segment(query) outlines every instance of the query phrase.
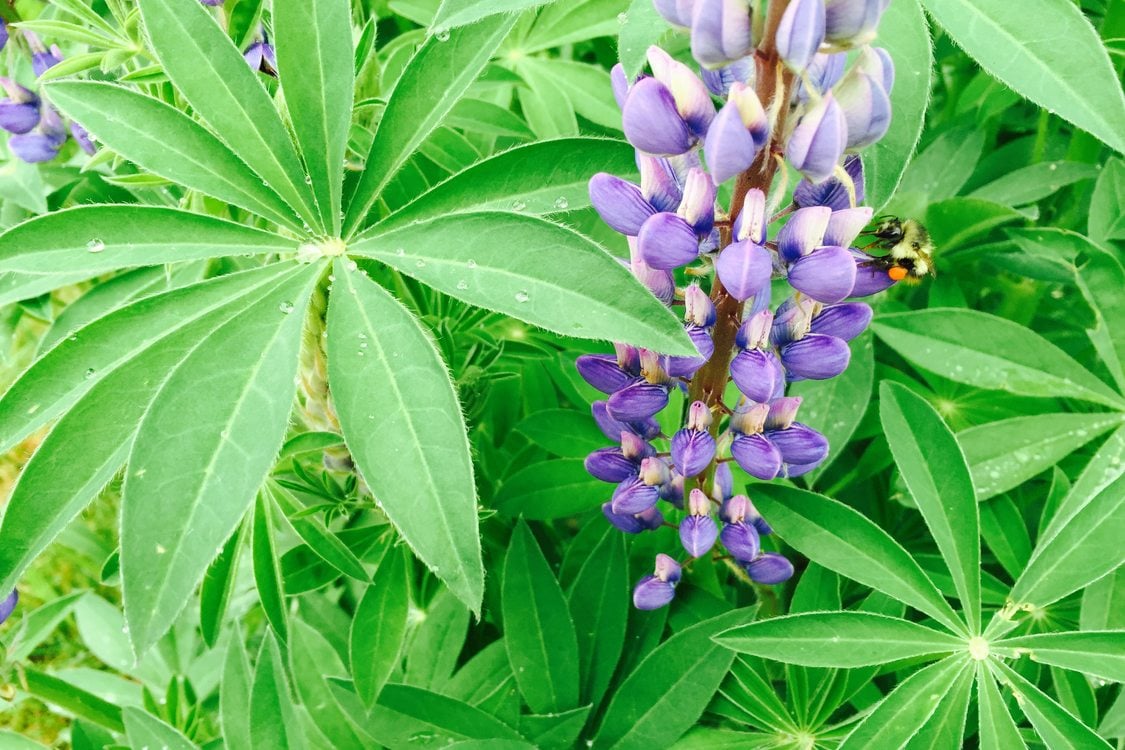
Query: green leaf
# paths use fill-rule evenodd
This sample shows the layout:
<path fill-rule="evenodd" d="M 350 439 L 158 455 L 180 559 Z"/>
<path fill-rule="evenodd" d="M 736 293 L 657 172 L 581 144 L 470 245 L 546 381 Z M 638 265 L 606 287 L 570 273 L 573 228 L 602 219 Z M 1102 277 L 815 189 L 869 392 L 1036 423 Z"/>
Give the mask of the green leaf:
<path fill-rule="evenodd" d="M 0 571 L 6 571 L 2 589 L 10 590 L 31 560 L 49 544 L 116 473 L 128 454 L 137 426 L 168 374 L 194 352 L 200 341 L 226 326 L 243 307 L 275 291 L 286 279 L 283 267 L 273 267 L 255 273 L 272 282 L 260 288 L 228 289 L 222 305 L 211 308 L 206 314 L 180 328 L 172 315 L 162 323 L 172 331 L 157 344 L 132 353 L 124 364 L 111 371 L 87 393 L 61 418 L 26 466 L 13 490 L 0 525 Z M 58 391 L 67 394 L 74 383 L 62 381 Z M 69 365 L 44 372 L 68 373 Z"/>
<path fill-rule="evenodd" d="M 574 515 L 596 508 L 609 499 L 612 490 L 612 486 L 592 478 L 585 469 L 583 460 L 563 458 L 546 460 L 523 468 L 504 481 L 493 503 L 497 510 L 509 516 L 522 516 L 531 520 L 546 520 Z"/>
<path fill-rule="evenodd" d="M 1075 4 L 1053 0 L 1028 0 L 1020 5 L 1020 13 L 1014 15 L 1006 0 L 922 0 L 925 9 L 961 47 L 988 72 L 1020 94 L 1095 136 L 1119 152 L 1125 151 L 1125 98 L 1104 47 L 1093 28 Z M 1064 46 L 1055 42 L 1060 39 L 1068 40 Z"/>
<path fill-rule="evenodd" d="M 518 44 L 518 48 L 528 55 L 551 48 L 598 37 L 615 35 L 620 27 L 619 14 L 627 9 L 629 0 L 570 0 L 566 2 L 555 2 L 540 11 L 531 30 Z"/>
<path fill-rule="evenodd" d="M 17 631 L 5 640 L 5 657 L 12 662 L 23 662 L 43 642 L 70 613 L 76 602 L 87 594 L 83 591 L 77 591 L 47 602 L 21 617 Z"/>
<path fill-rule="evenodd" d="M 893 456 L 907 486 L 950 571 L 971 632 L 979 635 L 980 624 L 980 530 L 979 509 L 969 469 L 956 438 L 931 405 L 904 385 L 884 381 L 880 388 L 880 418 Z"/>
<path fill-rule="evenodd" d="M 1001 662 L 992 659 L 988 664 L 994 675 L 1018 696 L 1020 707 L 1042 739 L 1049 750 L 1084 750 L 1102 748 L 1108 750 L 1110 745 L 1021 675 Z"/>
<path fill-rule="evenodd" d="M 1056 666 L 1093 675 L 1111 682 L 1125 682 L 1125 631 L 1088 631 L 1078 632 L 1050 633 L 1027 635 L 994 642 L 993 649 L 1001 653 L 1011 652 L 1014 657 L 1028 655 L 1032 661 Z"/>
<path fill-rule="evenodd" d="M 385 554 L 372 583 L 365 591 L 356 609 L 350 632 L 350 661 L 356 692 L 368 708 L 374 705 L 385 683 L 399 663 L 405 639 L 410 605 L 410 594 L 403 551 L 392 546 Z"/>
<path fill-rule="evenodd" d="M 590 177 L 597 170 L 625 176 L 636 171 L 634 150 L 625 142 L 601 138 L 574 137 L 549 140 L 518 146 L 490 157 L 454 175 L 381 221 L 355 241 L 412 223 L 440 217 L 453 213 L 516 209 L 531 216 L 586 208 L 589 204 L 588 185 Z"/>
<path fill-rule="evenodd" d="M 965 679 L 966 671 L 971 675 L 968 661 L 954 655 L 914 673 L 903 681 L 860 722 L 840 746 L 840 750 L 859 750 L 865 748 L 901 748 L 930 720 L 941 704 L 943 696 Z"/>
<path fill-rule="evenodd" d="M 1108 241 L 1125 239 L 1125 215 L 1120 210 L 1120 206 L 1125 204 L 1125 161 L 1119 158 L 1112 158 L 1105 164 L 1095 186 L 1095 190 L 1091 199 L 1087 229 L 1090 240 L 1100 245 L 1106 245 Z"/>
<path fill-rule="evenodd" d="M 534 746 L 541 748 L 573 748 L 593 708 L 587 705 L 567 712 L 542 715 L 520 715 L 518 727 L 522 735 L 534 741 Z"/>
<path fill-rule="evenodd" d="M 286 202 L 262 183 L 222 141 L 187 115 L 163 102 L 118 85 L 93 81 L 63 81 L 49 84 L 47 90 L 53 104 L 93 133 L 102 144 L 147 171 L 229 203 L 239 206 L 294 229 L 301 229 L 300 222 Z"/>
<path fill-rule="evenodd" d="M 431 23 L 430 34 L 442 34 L 454 28 L 474 23 L 483 18 L 502 13 L 515 13 L 545 4 L 554 0 L 443 0 Z"/>
<path fill-rule="evenodd" d="M 40 275 L 44 291 L 66 284 L 76 272 L 91 277 L 108 271 L 135 266 L 164 264 L 234 255 L 292 252 L 295 248 L 293 242 L 277 235 L 225 220 L 166 207 L 118 205 L 76 207 L 44 215 L 23 223 L 0 235 L 0 273 L 14 272 Z"/>
<path fill-rule="evenodd" d="M 364 583 L 370 580 L 361 560 L 352 551 L 335 533 L 331 532 L 317 516 L 304 513 L 305 508 L 296 500 L 288 490 L 276 483 L 270 483 L 270 492 L 274 500 L 285 515 L 289 524 L 315 553 L 341 573 Z"/>
<path fill-rule="evenodd" d="M 250 748 L 251 692 L 252 674 L 241 629 L 236 625 L 229 637 L 219 694 L 222 734 L 226 743 L 233 747 Z"/>
<path fill-rule="evenodd" d="M 272 630 L 267 630 L 259 655 L 253 678 L 250 697 L 250 750 L 280 750 L 299 749 L 304 747 L 303 737 L 298 726 L 284 670 L 284 664 L 277 641 Z"/>
<path fill-rule="evenodd" d="M 259 601 L 272 630 L 284 642 L 288 640 L 288 615 L 278 553 L 274 543 L 273 531 L 272 508 L 263 488 L 258 494 L 254 507 L 251 539 L 253 572 Z"/>
<path fill-rule="evenodd" d="M 669 746 L 697 722 L 727 673 L 735 655 L 712 641 L 712 635 L 753 620 L 757 607 L 734 610 L 685 628 L 648 652 L 614 692 L 594 740 L 594 749 L 641 750 Z"/>
<path fill-rule="evenodd" d="M 956 197 L 932 203 L 925 210 L 925 223 L 936 246 L 946 251 L 970 244 L 969 240 L 975 240 L 983 237 L 996 228 L 1008 223 L 1025 220 L 1025 215 L 1012 208 L 980 199 Z"/>
<path fill-rule="evenodd" d="M 1125 304 L 1119 291 L 1125 287 L 1125 269 L 1115 256 L 1091 245 L 1087 251 L 1088 259 L 1076 270 L 1078 287 L 1094 314 L 1095 326 L 1087 332 L 1099 355 L 1112 375 L 1119 390 L 1125 392 Z"/>
<path fill-rule="evenodd" d="M 140 0 L 140 11 L 155 54 L 170 79 L 199 116 L 229 145 L 232 150 L 311 225 L 320 228 L 310 187 L 305 184 L 300 159 L 273 103 L 254 72 L 244 61 L 241 54 L 205 7 L 194 0 Z"/>
<path fill-rule="evenodd" d="M 863 335 L 850 343 L 852 353 L 849 365 L 840 376 L 827 380 L 805 380 L 792 383 L 789 388 L 789 395 L 803 397 L 800 413 L 801 422 L 824 434 L 829 443 L 829 456 L 819 467 L 805 475 L 814 484 L 829 465 L 841 455 L 863 418 L 872 398 L 875 364 L 873 340 L 872 335 Z"/>
<path fill-rule="evenodd" d="M 579 128 L 575 108 L 570 98 L 553 75 L 546 73 L 543 67 L 531 63 L 529 58 L 524 57 L 513 63 L 514 71 L 526 85 L 518 89 L 520 108 L 534 134 L 541 140 L 579 135 Z"/>
<path fill-rule="evenodd" d="M 521 693 L 530 708 L 538 714 L 566 711 L 579 706 L 579 656 L 574 624 L 561 589 L 529 528 L 521 520 L 514 530 L 504 565 L 501 599 L 505 646 Z"/>
<path fill-rule="evenodd" d="M 1005 319 L 982 312 L 955 308 L 933 309 L 882 315 L 871 325 L 876 334 L 901 355 L 917 366 L 951 380 L 981 388 L 1006 391 L 1024 396 L 1077 398 L 1122 409 L 1125 401 L 1063 351 L 1026 327 Z"/>
<path fill-rule="evenodd" d="M 405 659 L 406 667 L 402 682 L 427 689 L 434 690 L 447 687 L 457 665 L 458 657 L 463 647 L 469 630 L 470 614 L 468 609 L 449 589 L 444 589 L 432 598 L 425 609 L 425 616 L 422 623 L 410 637 Z"/>
<path fill-rule="evenodd" d="M 209 565 L 253 501 L 280 448 L 295 394 L 295 379 L 304 312 L 320 267 L 305 267 L 198 345 L 164 381 L 138 428 L 123 489 L 121 566 L 126 616 L 135 651 L 142 654 L 165 632 L 190 597 Z"/>
<path fill-rule="evenodd" d="M 920 567 L 903 548 L 882 529 L 850 507 L 824 496 L 790 487 L 762 484 L 755 486 L 754 503 L 773 528 L 785 541 L 811 560 L 844 576 L 889 595 L 929 615 L 955 632 L 964 632 L 964 627 L 952 609 Z"/>
<path fill-rule="evenodd" d="M 351 120 L 354 85 L 354 67 L 349 0 L 276 0 L 273 5 L 273 18 L 279 74 L 291 123 L 310 178 L 323 225 L 335 236 L 339 234 L 341 221 L 343 165 Z"/>
<path fill-rule="evenodd" d="M 981 662 L 976 667 L 977 701 L 979 716 L 979 734 L 981 750 L 1016 750 L 1027 747 L 985 663 Z"/>
<path fill-rule="evenodd" d="M 317 725 L 335 747 L 345 750 L 364 750 L 368 746 L 360 729 L 353 725 L 333 694 L 328 682 L 333 678 L 346 677 L 348 672 L 330 643 L 315 628 L 298 618 L 293 618 L 290 636 L 289 663 L 295 690 L 302 704 L 308 707 L 314 707 Z"/>
<path fill-rule="evenodd" d="M 134 747 L 159 747 L 168 750 L 195 750 L 196 746 L 175 728 L 138 708 L 126 707 L 123 711 L 123 716 L 126 734 Z"/>
<path fill-rule="evenodd" d="M 849 668 L 885 664 L 893 661 L 964 650 L 964 640 L 902 619 L 861 612 L 817 612 L 770 618 L 719 633 L 714 639 L 719 644 L 735 651 L 802 666 Z"/>
<path fill-rule="evenodd" d="M 158 342 L 168 340 L 227 306 L 224 320 L 236 314 L 228 306 L 233 302 L 278 284 L 281 265 L 221 277 L 144 299 L 103 317 L 80 330 L 71 332 L 23 373 L 3 396 L 0 414 L 0 452 L 7 452 L 28 435 L 62 414 L 104 379 Z"/>
<path fill-rule="evenodd" d="M 500 212 L 452 214 L 371 236 L 349 248 L 351 253 L 379 260 L 420 281 L 469 304 L 501 312 L 561 334 L 583 338 L 625 341 L 669 354 L 684 355 L 697 353 L 678 319 L 613 258 L 592 241 L 570 229 L 536 217 Z"/>
<path fill-rule="evenodd" d="M 1125 563 L 1125 546 L 1120 543 L 1123 531 L 1122 510 L 1125 505 L 1125 476 L 1119 475 L 1116 480 L 1070 512 L 1069 499 L 1064 500 L 1065 520 L 1059 527 L 1054 522 L 1064 517 L 1062 509 L 1043 535 L 1028 564 L 1014 585 L 1010 597 L 1013 602 L 1044 607 L 1093 582 Z"/>
<path fill-rule="evenodd" d="M 958 676 L 942 697 L 935 711 L 929 719 L 905 745 L 905 750 L 944 750 L 962 745 L 972 689 L 974 670 L 966 667 Z"/>
<path fill-rule="evenodd" d="M 645 65 L 648 47 L 657 44 L 661 37 L 669 31 L 669 25 L 659 14 L 651 0 L 632 0 L 624 15 L 618 36 L 617 47 L 619 60 L 623 67 L 628 80 L 633 80 Z M 887 23 L 885 15 L 881 23 Z"/>
<path fill-rule="evenodd" d="M 420 688 L 406 685 L 388 684 L 382 691 L 376 712 L 400 717 L 394 724 L 402 724 L 401 716 L 424 722 L 440 729 L 442 733 L 460 737 L 482 739 L 520 740 L 519 734 L 498 719 L 479 709 L 452 698 Z M 379 707 L 388 711 L 379 712 Z"/>
<path fill-rule="evenodd" d="M 200 629 L 205 643 L 211 648 L 217 644 L 223 624 L 226 620 L 227 611 L 236 581 L 240 554 L 244 541 L 245 525 L 229 538 L 219 555 L 209 567 L 201 586 L 200 599 Z"/>
<path fill-rule="evenodd" d="M 864 165 L 866 202 L 878 211 L 892 198 L 918 144 L 929 100 L 931 85 L 932 56 L 930 32 L 917 0 L 899 0 L 888 6 L 880 21 L 877 44 L 885 49 L 895 61 L 897 80 L 890 94 L 891 108 L 894 113 L 888 130 L 884 137 L 863 152 Z"/>
<path fill-rule="evenodd" d="M 461 408 L 444 364 L 434 347 L 430 335 L 413 315 L 366 275 L 337 261 L 328 314 L 328 376 L 346 444 L 375 497 L 417 556 L 433 570 L 468 607 L 479 612 L 483 593 L 483 576 L 473 473 Z"/>
<path fill-rule="evenodd" d="M 1074 518 L 1084 510 L 1088 504 L 1107 488 L 1125 475 L 1125 428 L 1121 428 L 1110 435 L 1086 465 L 1078 479 L 1071 486 L 1046 525 L 1042 530 L 1039 541 L 1040 546 L 1044 545 L 1073 522 Z"/>
<path fill-rule="evenodd" d="M 616 103 L 609 73 L 600 66 L 562 58 L 544 59 L 529 57 L 518 60 L 517 69 L 534 89 L 540 80 L 548 80 L 561 92 L 576 114 L 601 127 L 620 132 L 622 128 L 621 110 Z"/>
<path fill-rule="evenodd" d="M 1092 179 L 1099 174 L 1098 166 L 1077 162 L 1036 162 L 1035 163 L 1012 171 L 970 193 L 969 197 L 1015 207 L 1038 201 L 1055 193 L 1063 187 L 1083 180 Z"/>
<path fill-rule="evenodd" d="M 629 605 L 629 582 L 624 537 L 613 527 L 607 526 L 601 539 L 589 554 L 570 587 L 567 595 L 569 610 L 574 623 L 577 637 L 580 680 L 580 703 L 599 704 L 608 687 L 624 645 Z"/>
<path fill-rule="evenodd" d="M 516 425 L 514 431 L 522 435 L 534 444 L 553 454 L 566 458 L 583 458 L 592 451 L 604 446 L 607 441 L 587 412 L 582 412 L 572 409 L 543 409 L 536 412 Z"/>
<path fill-rule="evenodd" d="M 461 98 L 488 62 L 492 54 L 507 35 L 516 19 L 515 15 L 498 15 L 453 32 L 447 37 L 431 36 L 417 51 L 407 65 L 391 94 L 366 159 L 366 166 L 349 200 L 344 232 L 350 235 L 363 226 L 378 196 L 432 131 L 440 125 L 456 102 Z"/>
<path fill-rule="evenodd" d="M 1125 569 L 1119 569 L 1113 573 L 1102 578 L 1083 590 L 1079 628 L 1086 631 L 1092 630 L 1125 629 L 1125 606 L 1121 605 L 1125 598 Z"/>
<path fill-rule="evenodd" d="M 119 733 L 124 732 L 121 708 L 91 693 L 52 675 L 49 675 L 25 664 L 21 669 L 21 687 L 26 693 L 77 717 L 86 719 L 98 725 Z"/>
<path fill-rule="evenodd" d="M 984 146 L 984 132 L 966 125 L 948 130 L 941 134 L 911 161 L 902 176 L 894 206 L 898 206 L 908 199 L 918 204 L 910 203 L 908 213 L 916 215 L 926 209 L 926 204 L 950 198 L 956 195 L 971 176 Z"/>
<path fill-rule="evenodd" d="M 1055 465 L 1063 458 L 1110 429 L 1122 424 L 1124 418 L 1118 414 L 1069 414 L 1040 414 L 1013 418 L 975 426 L 957 433 L 957 438 L 970 465 L 979 500 L 984 500 L 1016 487 Z"/>
<path fill-rule="evenodd" d="M 1032 547 L 1026 523 L 1020 509 L 1008 495 L 1000 495 L 981 503 L 981 533 L 985 542 L 1003 568 L 1013 579 L 1018 576 L 1031 557 Z M 1007 592 L 1004 586 L 1001 601 L 1006 600 Z"/>

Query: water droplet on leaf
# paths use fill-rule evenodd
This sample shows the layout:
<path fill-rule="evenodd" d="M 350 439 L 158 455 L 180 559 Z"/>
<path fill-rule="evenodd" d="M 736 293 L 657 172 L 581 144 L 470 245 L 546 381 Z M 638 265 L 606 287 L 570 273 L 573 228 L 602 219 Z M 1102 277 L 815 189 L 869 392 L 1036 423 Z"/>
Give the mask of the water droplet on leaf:
<path fill-rule="evenodd" d="M 515 298 L 517 302 L 522 303 L 528 302 L 530 298 L 529 294 L 525 291 L 520 291 L 515 294 Z"/>
<path fill-rule="evenodd" d="M 99 253 L 103 251 L 107 245 L 100 239 L 95 238 L 89 241 L 86 246 L 89 253 Z"/>

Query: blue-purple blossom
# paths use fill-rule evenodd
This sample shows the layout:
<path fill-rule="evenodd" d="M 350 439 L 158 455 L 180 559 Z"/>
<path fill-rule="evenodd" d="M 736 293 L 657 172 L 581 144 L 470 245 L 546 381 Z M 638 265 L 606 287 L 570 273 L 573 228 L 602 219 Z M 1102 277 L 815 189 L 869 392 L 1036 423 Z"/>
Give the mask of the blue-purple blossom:
<path fill-rule="evenodd" d="M 0 624 L 7 620 L 14 611 L 18 603 L 19 597 L 17 590 L 13 590 L 3 601 L 0 601 Z"/>
<path fill-rule="evenodd" d="M 8 95 L 0 101 L 0 128 L 14 134 L 24 134 L 29 132 L 38 125 L 40 118 L 40 103 L 38 95 L 7 77 L 0 77 L 0 85 Z"/>
<path fill-rule="evenodd" d="M 580 356 L 576 365 L 583 378 L 607 397 L 591 406 L 597 426 L 614 444 L 590 453 L 585 462 L 591 475 L 614 486 L 602 510 L 611 525 L 635 535 L 667 525 L 677 528 L 682 562 L 711 554 L 741 567 L 753 582 L 775 585 L 793 576 L 793 565 L 780 553 L 762 550 L 762 538 L 773 532 L 746 495 L 735 493 L 745 474 L 762 481 L 799 476 L 822 465 L 830 453 L 827 439 L 813 426 L 797 420 L 802 400 L 785 394 L 792 381 L 835 377 L 847 367 L 851 351 L 847 342 L 864 332 L 873 314 L 868 304 L 848 300 L 876 292 L 895 282 L 855 244 L 873 217 L 864 205 L 864 173 L 858 150 L 880 138 L 889 122 L 894 70 L 886 51 L 867 46 L 886 1 L 790 0 L 782 14 L 775 38 L 754 49 L 752 9 L 748 0 L 654 0 L 657 10 L 673 25 L 689 31 L 696 71 L 654 46 L 646 54 L 651 74 L 629 81 L 619 65 L 610 73 L 627 140 L 636 148 L 640 185 L 601 172 L 590 180 L 591 203 L 606 223 L 627 239 L 629 269 L 656 297 L 669 306 L 683 305 L 683 325 L 698 354 L 673 356 L 618 344 L 614 354 Z M 634 605 L 647 610 L 670 604 L 681 575 L 680 561 L 661 553 L 653 572 L 634 589 Z M 801 175 L 790 206 L 778 207 L 787 183 L 776 180 L 782 156 Z M 664 431 L 657 420 L 678 390 L 688 404 L 677 425 Z M 717 203 L 719 185 L 733 196 L 729 207 Z"/>

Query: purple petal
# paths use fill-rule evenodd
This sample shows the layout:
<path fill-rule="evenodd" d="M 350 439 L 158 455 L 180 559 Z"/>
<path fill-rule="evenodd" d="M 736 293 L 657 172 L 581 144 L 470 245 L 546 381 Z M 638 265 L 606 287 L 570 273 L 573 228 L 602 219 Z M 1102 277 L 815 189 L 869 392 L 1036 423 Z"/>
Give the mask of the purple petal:
<path fill-rule="evenodd" d="M 724 546 L 732 556 L 741 561 L 751 561 L 760 553 L 760 538 L 756 529 L 753 525 L 742 522 L 724 524 L 720 537 Z"/>
<path fill-rule="evenodd" d="M 779 232 L 777 240 L 779 257 L 786 263 L 791 263 L 824 244 L 824 237 L 832 217 L 831 209 L 821 206 L 813 206 L 797 210 Z"/>
<path fill-rule="evenodd" d="M 697 258 L 699 253 L 699 240 L 691 226 L 676 214 L 661 212 L 654 215 L 645 221 L 638 236 L 638 247 L 640 256 L 648 266 L 660 270 L 670 270 L 688 264 Z"/>
<path fill-rule="evenodd" d="M 771 255 L 767 249 L 748 240 L 731 243 L 720 252 L 715 264 L 717 274 L 725 289 L 737 300 L 744 301 L 758 294 L 769 284 L 773 269 Z"/>
<path fill-rule="evenodd" d="M 850 150 L 859 150 L 880 140 L 887 131 L 891 121 L 891 103 L 880 82 L 873 77 L 859 70 L 853 70 L 833 91 L 843 112 L 847 127 L 846 147 Z"/>
<path fill-rule="evenodd" d="M 750 167 L 761 148 L 745 125 L 734 102 L 727 102 L 712 121 L 704 143 L 704 154 L 715 184 L 721 184 Z"/>
<path fill-rule="evenodd" d="M 25 162 L 32 163 L 39 163 L 52 160 L 57 156 L 59 149 L 59 144 L 51 137 L 38 133 L 28 133 L 30 134 L 12 135 L 8 142 L 9 149 L 13 154 Z"/>
<path fill-rule="evenodd" d="M 736 436 L 731 446 L 731 454 L 741 468 L 755 478 L 768 481 L 774 479 L 780 471 L 782 463 L 781 453 L 761 434 L 746 435 L 741 434 Z"/>
<path fill-rule="evenodd" d="M 613 355 L 588 354 L 579 356 L 576 360 L 576 368 L 583 379 L 594 388 L 606 394 L 612 394 L 637 380 L 634 375 L 623 370 L 619 367 L 617 357 Z"/>
<path fill-rule="evenodd" d="M 809 110 L 793 130 L 786 147 L 786 159 L 814 183 L 822 182 L 833 175 L 835 168 L 843 154 L 847 144 L 847 124 L 844 113 L 832 94 L 828 92 L 820 102 Z"/>
<path fill-rule="evenodd" d="M 691 557 L 699 557 L 705 554 L 713 547 L 718 535 L 718 529 L 711 515 L 689 515 L 680 522 L 679 532 L 681 543 Z"/>
<path fill-rule="evenodd" d="M 673 584 L 660 580 L 654 576 L 650 575 L 641 579 L 636 586 L 633 593 L 633 603 L 636 608 L 642 610 L 653 610 L 658 609 L 670 603 L 674 597 L 675 589 Z"/>
<path fill-rule="evenodd" d="M 638 475 L 639 463 L 625 457 L 620 447 L 606 447 L 594 451 L 587 456 L 584 463 L 587 472 L 601 481 L 617 484 Z"/>
<path fill-rule="evenodd" d="M 657 487 L 645 484 L 638 476 L 621 481 L 615 490 L 611 499 L 611 510 L 617 514 L 633 514 L 640 513 L 654 506 L 659 499 L 659 492 Z"/>
<path fill-rule="evenodd" d="M 810 334 L 804 338 L 786 345 L 781 352 L 782 364 L 790 375 L 808 379 L 818 380 L 829 379 L 844 372 L 850 360 L 850 349 L 845 341 L 836 337 L 819 334 Z"/>
<path fill-rule="evenodd" d="M 872 257 L 854 248 L 850 250 L 857 267 L 856 280 L 849 297 L 865 297 L 884 291 L 896 283 L 885 270 L 871 264 Z"/>
<path fill-rule="evenodd" d="M 0 624 L 7 620 L 14 611 L 18 603 L 19 597 L 17 590 L 13 590 L 3 601 L 0 601 Z"/>
<path fill-rule="evenodd" d="M 762 554 L 750 563 L 744 564 L 744 568 L 751 579 L 758 583 L 769 585 L 780 584 L 792 577 L 794 570 L 791 561 L 779 554 L 768 552 Z"/>
<path fill-rule="evenodd" d="M 669 356 L 664 367 L 670 377 L 691 377 L 710 359 L 714 352 L 714 345 L 710 335 L 703 327 L 695 326 L 686 326 L 686 330 L 699 353 L 697 357 L 681 356 Z"/>
<path fill-rule="evenodd" d="M 788 271 L 788 282 L 795 289 L 815 300 L 825 304 L 833 304 L 841 301 L 851 294 L 856 282 L 856 265 L 851 254 L 847 248 L 839 247 L 822 247 L 790 264 Z"/>
<path fill-rule="evenodd" d="M 795 189 L 793 197 L 798 206 L 805 207 L 820 205 L 827 206 L 835 211 L 849 208 L 850 200 L 844 184 L 836 177 L 832 177 L 815 185 L 807 179 L 802 179 Z M 857 204 L 864 201 L 864 174 L 862 160 L 858 155 L 850 155 L 845 158 L 844 165 L 845 170 L 851 178 L 855 187 Z"/>
<path fill-rule="evenodd" d="M 782 430 L 773 430 L 765 433 L 767 438 L 781 453 L 784 462 L 795 465 L 817 464 L 825 459 L 829 449 L 829 443 L 825 436 L 809 427 L 800 423 L 794 423 L 789 427 Z"/>
<path fill-rule="evenodd" d="M 868 326 L 873 316 L 873 310 L 866 303 L 847 303 L 824 308 L 821 313 L 814 318 L 811 325 L 811 332 L 834 336 L 849 341 L 862 333 Z"/>
<path fill-rule="evenodd" d="M 840 46 L 857 46 L 873 40 L 881 16 L 889 4 L 890 0 L 825 0 L 826 14 L 825 35 L 828 40 Z"/>
<path fill-rule="evenodd" d="M 694 477 L 700 474 L 709 466 L 715 455 L 716 447 L 715 439 L 709 432 L 701 430 L 681 429 L 674 434 L 671 443 L 671 454 L 674 466 L 679 473 L 685 477 Z"/>
<path fill-rule="evenodd" d="M 769 401 L 783 375 L 774 353 L 755 349 L 743 349 L 731 360 L 730 371 L 733 380 L 741 393 L 754 402 L 763 403 Z"/>
<path fill-rule="evenodd" d="M 633 514 L 622 514 L 614 513 L 612 509 L 611 503 L 608 502 L 602 505 L 603 514 L 612 525 L 619 530 L 625 533 L 636 534 L 646 530 L 646 526 L 643 521 L 639 519 Z"/>
<path fill-rule="evenodd" d="M 40 114 L 38 102 L 18 102 L 11 99 L 0 100 L 0 128 L 14 134 L 24 134 L 33 130 L 40 120 Z"/>
<path fill-rule="evenodd" d="M 639 187 L 615 176 L 603 172 L 594 175 L 589 181 L 589 193 L 592 204 L 606 224 L 618 232 L 630 236 L 636 236 L 645 220 L 657 212 L 645 199 Z"/>
<path fill-rule="evenodd" d="M 746 57 L 751 51 L 750 9 L 747 0 L 696 0 L 691 26 L 691 50 L 696 60 L 706 68 L 715 68 Z"/>
<path fill-rule="evenodd" d="M 685 153 L 692 148 L 694 141 L 691 131 L 679 112 L 672 94 L 664 84 L 652 78 L 646 78 L 635 84 L 629 92 L 622 113 L 623 130 L 628 140 L 637 148 L 649 154 L 669 156 Z"/>
<path fill-rule="evenodd" d="M 778 53 L 788 66 L 798 73 L 807 68 L 824 40 L 825 32 L 825 13 L 824 0 L 792 0 L 785 9 L 777 29 L 776 42 Z"/>

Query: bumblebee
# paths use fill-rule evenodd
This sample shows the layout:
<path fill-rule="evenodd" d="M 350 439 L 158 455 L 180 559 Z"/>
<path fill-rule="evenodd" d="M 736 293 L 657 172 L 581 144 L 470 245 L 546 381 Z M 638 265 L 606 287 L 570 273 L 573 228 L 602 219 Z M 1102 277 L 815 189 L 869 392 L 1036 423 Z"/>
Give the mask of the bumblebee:
<path fill-rule="evenodd" d="M 933 259 L 934 245 L 925 227 L 916 220 L 893 217 L 883 217 L 871 233 L 878 240 L 868 246 L 887 251 L 885 255 L 873 257 L 862 265 L 878 268 L 885 271 L 892 280 L 910 283 L 918 283 L 923 277 L 936 275 Z"/>

